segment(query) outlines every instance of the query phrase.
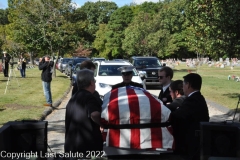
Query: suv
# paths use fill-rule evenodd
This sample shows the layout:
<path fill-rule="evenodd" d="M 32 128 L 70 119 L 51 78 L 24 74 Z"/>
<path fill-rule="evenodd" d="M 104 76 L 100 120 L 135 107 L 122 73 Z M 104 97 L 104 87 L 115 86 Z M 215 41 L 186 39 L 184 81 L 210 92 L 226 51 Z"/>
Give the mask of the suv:
<path fill-rule="evenodd" d="M 111 86 L 121 82 L 123 81 L 121 71 L 120 71 L 117 69 L 123 66 L 127 66 L 132 65 L 131 63 L 123 61 L 96 61 L 94 63 L 96 67 L 95 71 L 96 89 L 99 93 L 102 98 L 106 93 L 110 91 L 112 87 Z M 138 83 L 142 84 L 144 88 L 146 88 L 136 69 L 135 70 L 134 68 L 133 73 L 132 81 Z"/>
<path fill-rule="evenodd" d="M 133 65 L 138 71 L 140 75 L 140 76 L 144 82 L 146 86 L 149 85 L 159 85 L 158 74 L 158 70 L 163 67 L 161 63 L 157 57 L 150 57 L 138 56 L 134 56 L 132 57 L 131 57 L 130 61 Z"/>

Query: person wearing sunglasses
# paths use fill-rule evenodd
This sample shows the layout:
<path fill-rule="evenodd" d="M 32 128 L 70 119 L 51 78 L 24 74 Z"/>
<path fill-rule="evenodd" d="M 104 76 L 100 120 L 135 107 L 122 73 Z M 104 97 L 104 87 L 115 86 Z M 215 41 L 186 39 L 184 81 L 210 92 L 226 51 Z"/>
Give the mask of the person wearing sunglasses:
<path fill-rule="evenodd" d="M 120 87 L 129 86 L 133 86 L 143 88 L 143 85 L 132 81 L 133 73 L 133 69 L 136 67 L 132 66 L 125 66 L 118 68 L 119 72 L 120 70 L 122 75 L 123 81 L 123 82 L 116 84 L 112 86 L 112 90 Z"/>
<path fill-rule="evenodd" d="M 172 98 L 170 94 L 169 87 L 172 81 L 173 75 L 173 70 L 169 67 L 165 66 L 161 68 L 158 72 L 158 77 L 160 84 L 162 87 L 159 94 L 158 99 L 160 99 L 163 103 L 165 105 L 172 102 Z"/>

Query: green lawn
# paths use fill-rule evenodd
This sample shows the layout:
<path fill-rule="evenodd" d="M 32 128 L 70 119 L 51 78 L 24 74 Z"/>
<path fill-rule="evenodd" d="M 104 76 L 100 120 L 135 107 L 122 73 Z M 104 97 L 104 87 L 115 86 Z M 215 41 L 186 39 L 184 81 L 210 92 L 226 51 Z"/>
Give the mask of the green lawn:
<path fill-rule="evenodd" d="M 184 75 L 188 74 L 188 70 L 193 70 L 191 71 L 196 72 L 202 76 L 202 82 L 203 80 L 201 92 L 205 97 L 207 99 L 213 101 L 231 109 L 237 108 L 236 107 L 238 101 L 238 97 L 240 94 L 240 82 L 237 82 L 232 79 L 228 81 L 228 75 L 231 75 L 240 76 L 240 67 L 236 67 L 232 70 L 228 67 L 223 68 L 213 67 L 209 67 L 206 65 L 199 66 L 198 69 L 186 67 L 185 64 L 180 64 L 179 66 L 175 66 L 174 71 L 174 80 L 178 79 L 182 80 Z"/>
<path fill-rule="evenodd" d="M 7 86 L 8 78 L 4 77 L 2 72 L 0 74 L 0 126 L 9 121 L 22 120 L 38 120 L 41 116 L 46 107 L 43 106 L 44 103 L 46 103 L 43 93 L 42 83 L 41 78 L 41 72 L 36 66 L 35 68 L 26 70 L 26 78 L 21 78 L 18 70 L 14 69 L 14 72 L 12 72 L 13 77 L 10 80 Z M 53 98 L 53 103 L 63 97 L 64 93 L 69 89 L 70 85 L 70 80 L 62 73 L 56 70 L 56 78 L 53 78 L 51 85 L 52 96 Z M 15 79 L 14 73 L 17 75 Z M 5 92 L 6 90 L 6 94 L 4 94 Z"/>
<path fill-rule="evenodd" d="M 41 70 L 40 72 L 37 67 L 32 69 L 28 69 L 26 72 L 27 78 L 20 78 L 20 72 L 15 69 L 17 79 L 13 77 L 10 81 L 6 94 L 4 94 L 6 88 L 7 80 L 1 72 L 0 74 L 0 126 L 9 121 L 22 120 L 28 120 L 30 119 L 39 120 L 45 108 L 43 105 L 45 102 L 45 98 L 43 94 L 42 84 L 40 76 L 41 76 Z M 235 67 L 232 71 L 229 67 L 223 68 L 209 67 L 206 65 L 202 65 L 197 71 L 201 75 L 203 79 L 202 92 L 206 99 L 210 100 L 232 109 L 236 107 L 238 100 L 238 96 L 240 93 L 240 83 L 232 80 L 228 80 L 228 75 L 236 75 L 240 76 L 240 67 Z M 52 85 L 52 94 L 54 102 L 60 99 L 69 88 L 70 84 L 70 80 L 63 74 L 56 70 L 56 78 L 53 78 Z M 174 76 L 173 80 L 180 79 L 185 75 L 188 74 L 188 70 L 193 70 L 191 71 L 196 72 L 196 69 L 186 67 L 185 64 L 180 64 L 179 66 L 175 66 L 174 71 Z"/>

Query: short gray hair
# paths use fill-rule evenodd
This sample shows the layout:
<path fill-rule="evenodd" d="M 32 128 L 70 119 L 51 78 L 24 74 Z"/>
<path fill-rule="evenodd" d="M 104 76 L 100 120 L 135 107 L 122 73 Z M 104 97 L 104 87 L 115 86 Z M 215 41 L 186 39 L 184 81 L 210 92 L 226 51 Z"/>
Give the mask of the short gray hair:
<path fill-rule="evenodd" d="M 93 82 L 94 80 L 94 72 L 91 70 L 87 69 L 83 69 L 77 72 L 77 83 L 78 89 L 84 89 L 90 86 L 92 80 Z"/>

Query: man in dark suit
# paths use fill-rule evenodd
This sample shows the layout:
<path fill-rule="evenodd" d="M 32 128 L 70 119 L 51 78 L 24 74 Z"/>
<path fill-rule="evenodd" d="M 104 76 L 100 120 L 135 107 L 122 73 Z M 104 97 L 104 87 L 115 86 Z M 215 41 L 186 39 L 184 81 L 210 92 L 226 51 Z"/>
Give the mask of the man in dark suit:
<path fill-rule="evenodd" d="M 184 81 L 183 82 L 183 90 L 186 97 L 181 106 L 175 111 L 171 113 L 171 119 L 173 130 L 173 134 L 175 139 L 176 145 L 176 150 L 175 148 L 176 153 L 183 155 L 186 159 L 191 160 L 196 160 L 200 159 L 200 138 L 199 134 L 200 130 L 200 122 L 209 122 L 209 114 L 207 105 L 205 99 L 200 91 L 202 83 L 202 79 L 201 76 L 195 73 L 191 73 L 183 77 Z"/>
<path fill-rule="evenodd" d="M 133 71 L 133 69 L 136 67 L 132 66 L 124 66 L 117 69 L 120 70 L 122 74 L 123 82 L 116 84 L 112 86 L 112 90 L 120 87 L 129 86 L 129 85 L 132 86 L 143 88 L 143 85 L 132 81 Z"/>
<path fill-rule="evenodd" d="M 10 56 L 5 52 L 3 52 L 2 62 L 3 66 L 3 70 L 5 78 L 6 77 L 8 77 L 9 65 L 10 60 Z"/>
<path fill-rule="evenodd" d="M 160 99 L 163 103 L 165 105 L 172 102 L 172 98 L 170 94 L 169 87 L 171 83 L 173 76 L 173 70 L 169 67 L 165 66 L 161 68 L 158 72 L 158 78 L 160 83 L 162 87 L 159 94 L 158 99 Z"/>

